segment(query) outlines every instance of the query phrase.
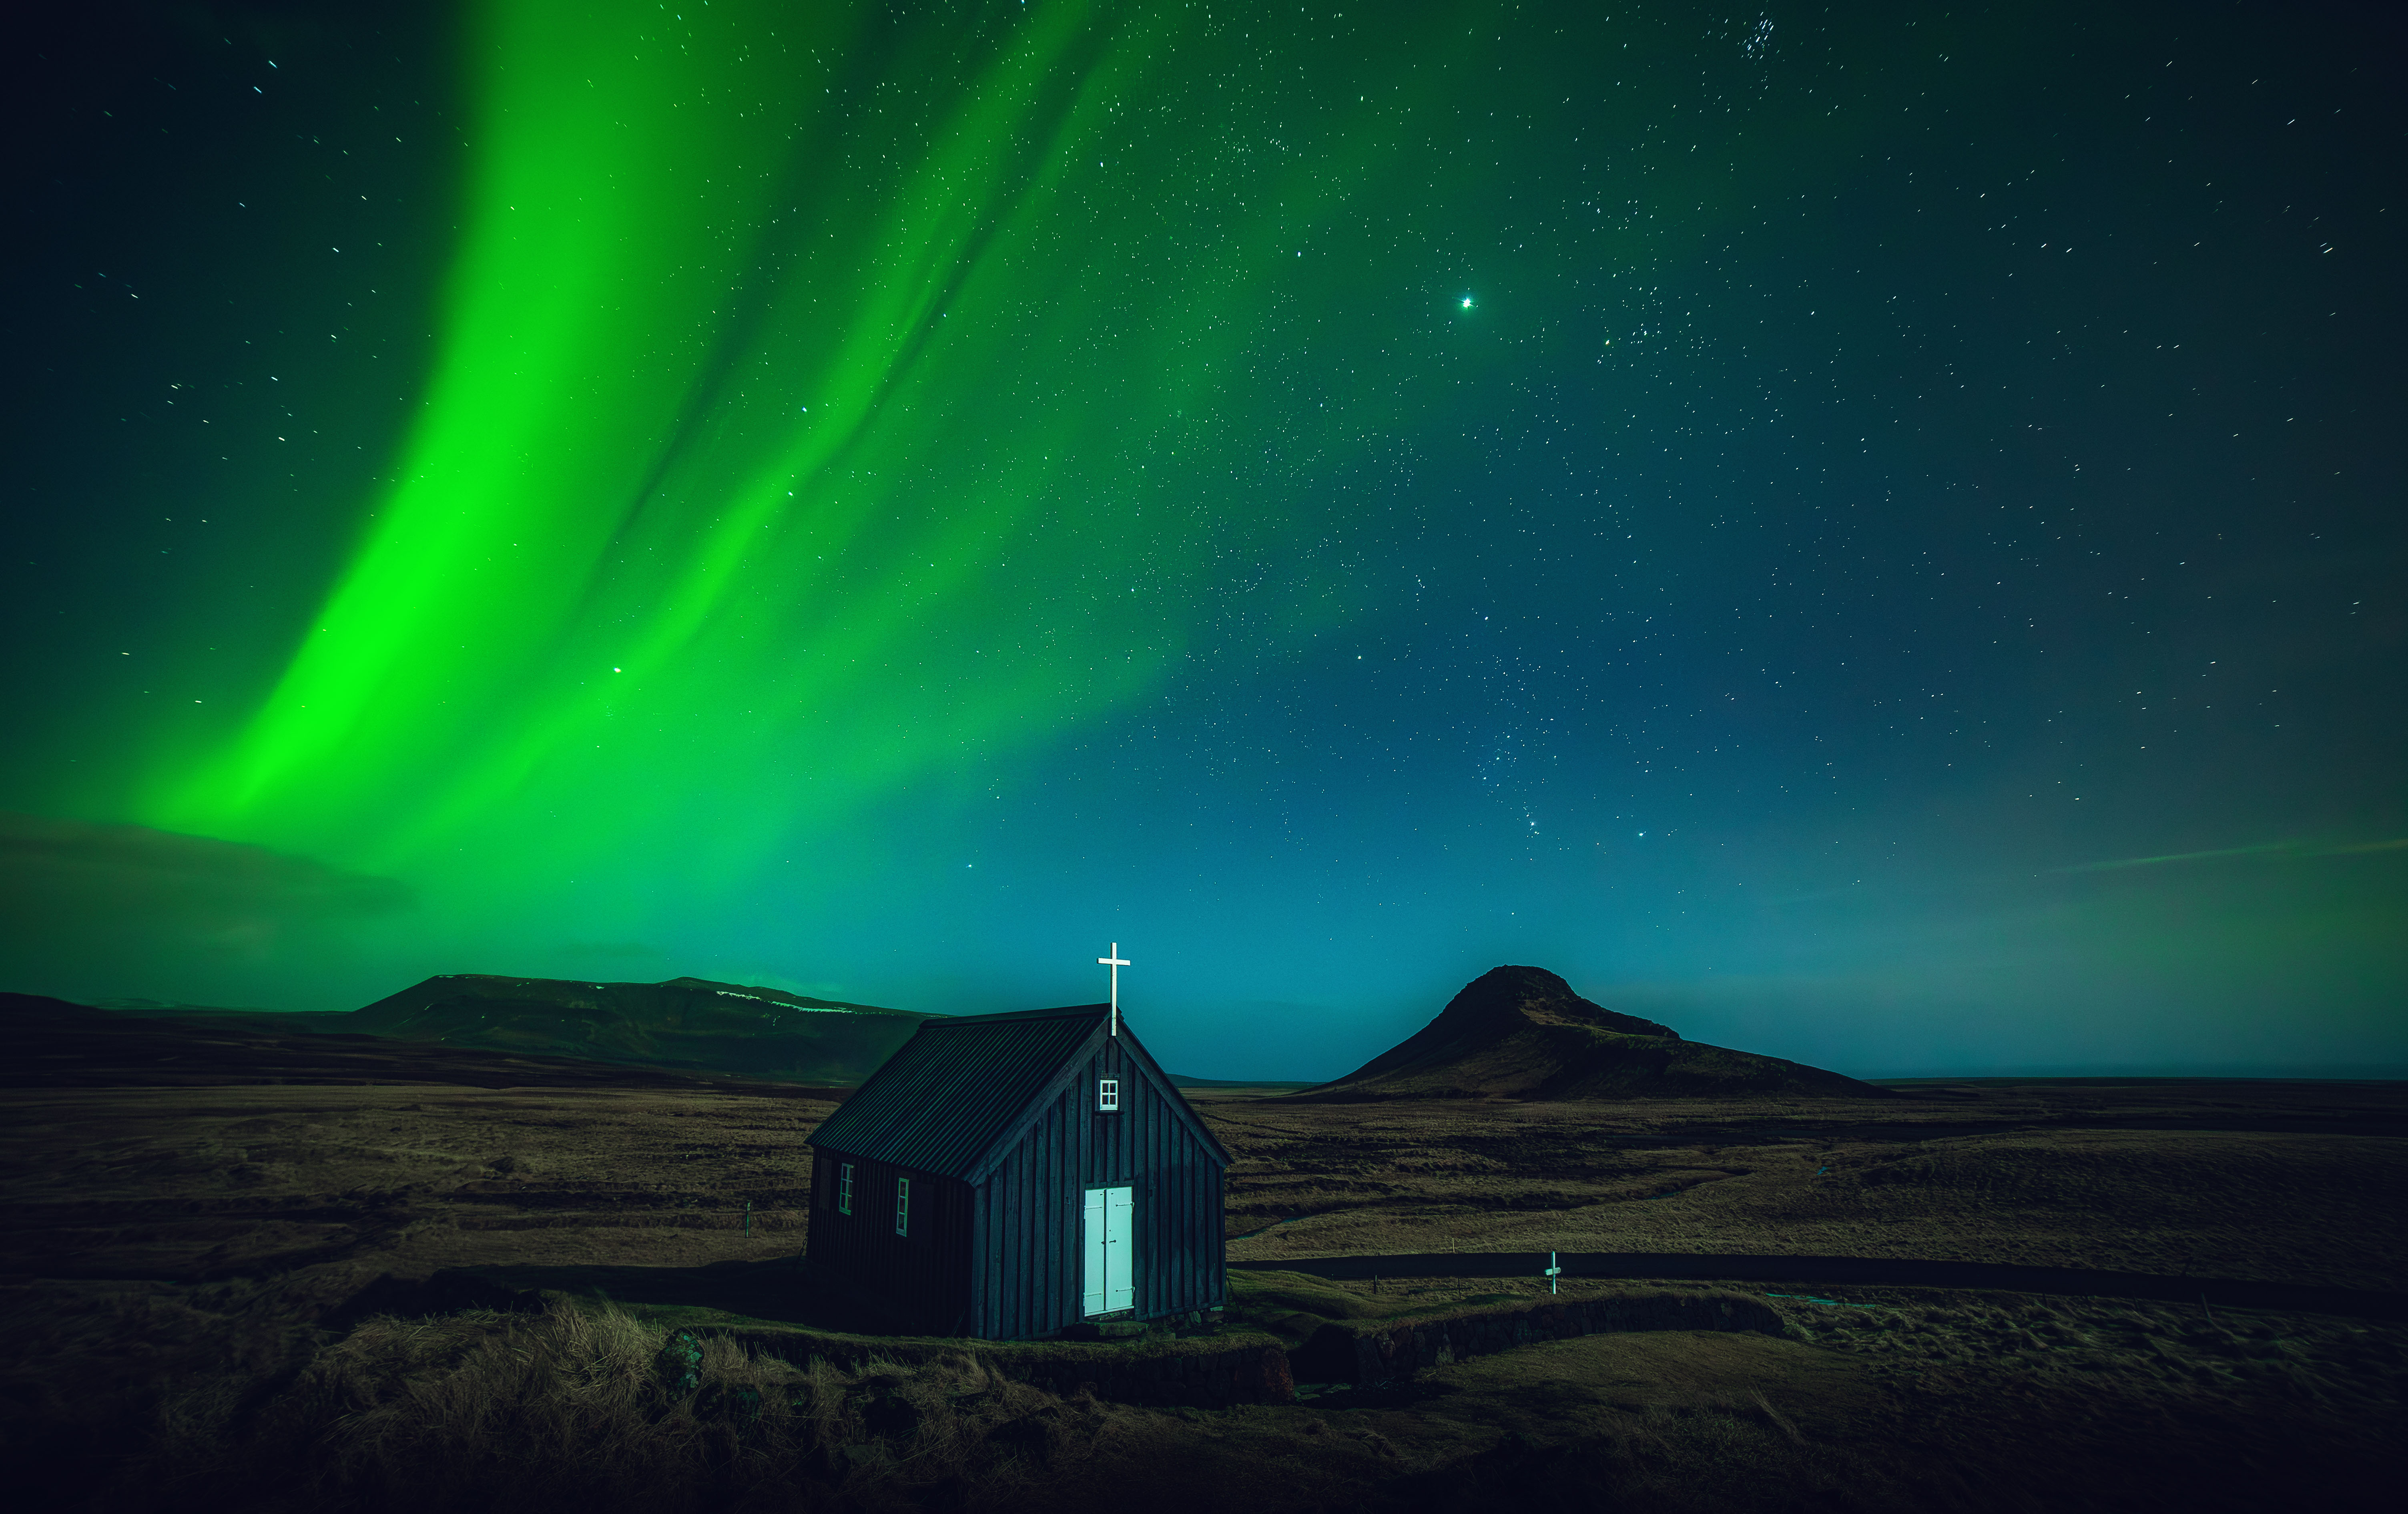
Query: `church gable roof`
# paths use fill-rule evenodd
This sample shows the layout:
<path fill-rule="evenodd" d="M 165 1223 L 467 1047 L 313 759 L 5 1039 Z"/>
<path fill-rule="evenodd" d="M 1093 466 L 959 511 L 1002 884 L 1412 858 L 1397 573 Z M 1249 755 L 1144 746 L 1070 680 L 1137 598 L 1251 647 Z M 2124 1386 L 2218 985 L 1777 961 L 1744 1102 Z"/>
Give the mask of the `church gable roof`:
<path fill-rule="evenodd" d="M 1104 1032 L 1109 1007 L 1101 1004 L 984 1016 L 930 1018 L 811 1134 L 813 1146 L 928 1173 L 975 1181 L 999 1145 L 1023 1132 L 1039 1103 L 1054 1094 L 1074 1062 L 1082 1061 Z M 1149 1075 L 1195 1135 L 1225 1163 L 1228 1157 L 1128 1031 L 1124 1018 L 1121 1034 L 1135 1066 Z"/>

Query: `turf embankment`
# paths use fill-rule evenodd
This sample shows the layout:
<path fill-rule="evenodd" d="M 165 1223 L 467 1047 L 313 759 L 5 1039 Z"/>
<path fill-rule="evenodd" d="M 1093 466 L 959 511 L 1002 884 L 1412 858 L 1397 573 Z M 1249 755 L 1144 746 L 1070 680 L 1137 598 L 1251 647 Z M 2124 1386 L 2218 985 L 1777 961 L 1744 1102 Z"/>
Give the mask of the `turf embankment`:
<path fill-rule="evenodd" d="M 1335 1322 L 1320 1327 L 1290 1359 L 1297 1382 L 1369 1388 L 1408 1377 L 1422 1370 L 1544 1342 L 1600 1334 L 1648 1331 L 1746 1331 L 1779 1336 L 1785 1332 L 1783 1318 L 1762 1299 L 1737 1294 L 1699 1295 L 1659 1292 L 1588 1299 L 1561 1299 L 1515 1307 L 1470 1308 L 1438 1318 L 1398 1322 Z"/>
<path fill-rule="evenodd" d="M 2408 1293 L 2301 1286 L 2244 1280 L 2172 1276 L 2108 1271 L 1914 1259 L 1670 1253 L 1445 1253 L 1283 1260 L 1274 1265 L 1279 1272 L 1332 1280 L 1431 1277 L 1529 1278 L 1552 1264 L 1566 1278 L 1633 1278 L 1898 1286 L 1981 1290 L 2326 1314 L 2360 1319 L 2408 1322 Z M 1688 1324 L 1612 1328 L 1700 1328 Z"/>
<path fill-rule="evenodd" d="M 1782 1318 L 1759 1297 L 1728 1291 L 1636 1290 L 1597 1297 L 1526 1299 L 1493 1293 L 1443 1305 L 1374 1305 L 1306 1273 L 1244 1269 L 1232 1273 L 1231 1328 L 1204 1334 L 1156 1326 L 1140 1336 L 1115 1341 L 976 1341 L 949 1337 L 860 1334 L 754 1319 L 709 1309 L 622 1303 L 607 1305 L 652 1327 L 674 1330 L 694 1342 L 721 1341 L 756 1359 L 821 1363 L 838 1372 L 969 1361 L 992 1376 L 1054 1392 L 1137 1406 L 1211 1408 L 1293 1402 L 1297 1382 L 1369 1387 L 1425 1368 L 1544 1342 L 1598 1334 L 1642 1331 L 1749 1331 L 1780 1335 Z M 535 1317 L 566 1306 L 602 1307 L 599 1302 L 502 1286 L 471 1271 L 439 1273 L 420 1283 L 380 1278 L 329 1322 L 363 1326 L 378 1319 L 478 1311 L 494 1316 Z"/>

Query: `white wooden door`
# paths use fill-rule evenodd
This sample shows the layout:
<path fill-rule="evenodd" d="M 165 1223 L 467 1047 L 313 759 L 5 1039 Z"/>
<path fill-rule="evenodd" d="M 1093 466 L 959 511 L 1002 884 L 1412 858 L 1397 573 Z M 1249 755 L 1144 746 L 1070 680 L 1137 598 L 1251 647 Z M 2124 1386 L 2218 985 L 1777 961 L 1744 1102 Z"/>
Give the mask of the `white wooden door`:
<path fill-rule="evenodd" d="M 1133 1189 L 1125 1187 L 1107 1190 L 1106 1252 L 1104 1265 L 1107 1312 L 1128 1309 L 1134 1306 L 1133 1268 Z"/>
<path fill-rule="evenodd" d="M 1083 1214 L 1082 1313 L 1089 1315 L 1111 1313 L 1134 1307 L 1133 1265 L 1133 1188 L 1086 1189 Z"/>
<path fill-rule="evenodd" d="M 1083 1232 L 1082 1314 L 1095 1315 L 1107 1312 L 1106 1256 L 1108 1251 L 1106 1190 L 1089 1188 L 1084 1194 Z"/>

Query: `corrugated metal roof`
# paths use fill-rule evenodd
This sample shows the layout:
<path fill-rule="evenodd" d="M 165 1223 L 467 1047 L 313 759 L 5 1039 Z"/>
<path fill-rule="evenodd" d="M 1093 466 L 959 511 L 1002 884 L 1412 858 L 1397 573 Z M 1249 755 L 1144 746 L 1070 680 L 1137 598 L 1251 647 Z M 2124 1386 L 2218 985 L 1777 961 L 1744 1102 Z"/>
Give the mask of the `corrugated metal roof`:
<path fill-rule="evenodd" d="M 930 1018 L 811 1134 L 813 1146 L 932 1174 L 971 1179 L 996 1143 L 1014 1132 L 1064 1071 L 1102 1033 L 1110 1006 L 1099 1004 L 986 1016 Z M 1226 1163 L 1226 1152 L 1156 1069 L 1154 1074 L 1193 1129 Z M 1123 1018 L 1122 1035 L 1149 1068 L 1153 1061 L 1130 1034 Z"/>
<path fill-rule="evenodd" d="M 1120 1017 L 1120 1043 L 1124 1055 L 1124 1077 L 1132 1070 L 1150 1081 L 1168 1110 L 1225 1168 L 1234 1160 L 1132 1031 L 1125 1013 Z M 970 1182 L 982 1181 L 1039 1116 L 1044 1092 L 1041 1084 L 1028 1106 L 1017 1119 L 1006 1125 L 974 1167 L 965 1175 Z M 1104 1041 L 1102 1015 L 1110 1006 L 1082 1006 L 1083 1012 L 1097 1016 L 1090 1043 L 1072 1055 L 1082 1060 Z M 1041 1011 L 991 1018 L 1019 1017 L 1062 1012 Z M 1129 1095 L 1124 1090 L 1125 1104 Z"/>
<path fill-rule="evenodd" d="M 1103 1020 L 1103 1005 L 1073 1009 L 924 1021 L 915 1034 L 812 1133 L 812 1144 L 932 1174 L 964 1177 L 984 1151 L 1049 1085 Z"/>

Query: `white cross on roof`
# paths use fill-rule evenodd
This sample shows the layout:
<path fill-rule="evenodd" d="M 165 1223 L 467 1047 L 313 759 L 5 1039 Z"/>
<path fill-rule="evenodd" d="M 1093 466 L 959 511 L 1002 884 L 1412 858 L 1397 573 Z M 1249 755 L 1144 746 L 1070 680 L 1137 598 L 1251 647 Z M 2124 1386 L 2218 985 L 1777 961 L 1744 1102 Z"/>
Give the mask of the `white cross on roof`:
<path fill-rule="evenodd" d="M 1107 965 L 1111 970 L 1111 1035 L 1117 1037 L 1117 973 L 1120 967 L 1132 965 L 1129 961 L 1119 958 L 1117 943 L 1111 944 L 1110 957 L 1097 959 L 1098 965 Z"/>

